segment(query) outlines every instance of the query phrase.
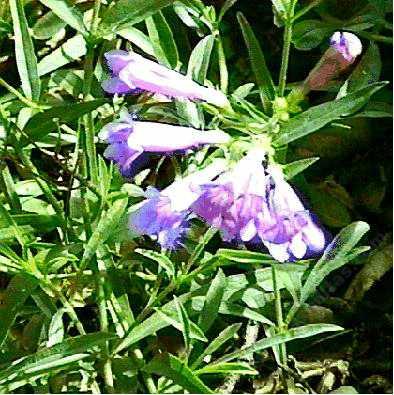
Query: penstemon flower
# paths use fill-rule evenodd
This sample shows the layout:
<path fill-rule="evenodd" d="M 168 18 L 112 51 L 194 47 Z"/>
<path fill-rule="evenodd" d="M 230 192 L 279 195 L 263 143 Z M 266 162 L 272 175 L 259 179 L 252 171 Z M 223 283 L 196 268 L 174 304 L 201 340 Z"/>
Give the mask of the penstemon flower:
<path fill-rule="evenodd" d="M 302 203 L 292 188 L 285 180 L 281 170 L 270 165 L 267 170 L 268 178 L 266 205 L 261 216 L 259 217 L 258 234 L 272 256 L 279 261 L 284 261 L 298 259 L 310 256 L 317 255 L 323 251 L 326 244 L 325 236 L 323 232 L 315 223 L 312 216 L 309 211 L 305 209 Z"/>
<path fill-rule="evenodd" d="M 215 177 L 225 169 L 225 161 L 218 159 L 204 169 L 196 172 L 182 179 L 177 180 L 168 187 L 160 192 L 156 189 L 151 187 L 146 190 L 146 200 L 135 211 L 130 214 L 129 221 L 129 227 L 132 232 L 139 235 L 148 235 L 152 237 L 156 237 L 162 248 L 168 249 L 172 249 L 178 246 L 183 235 L 187 229 L 187 218 L 190 213 L 190 206 L 198 199 L 199 195 L 195 191 L 198 184 L 208 182 Z"/>
<path fill-rule="evenodd" d="M 187 127 L 154 122 L 136 121 L 126 111 L 122 111 L 118 120 L 108 124 L 103 128 L 99 134 L 99 138 L 110 144 L 104 152 L 105 157 L 116 162 L 124 175 L 128 175 L 133 162 L 144 152 L 159 153 L 166 154 L 207 144 L 219 144 L 228 143 L 230 138 L 227 134 L 219 130 L 211 130 L 203 131 Z"/>
<path fill-rule="evenodd" d="M 325 246 L 325 237 L 323 231 L 315 224 L 311 215 L 304 207 L 292 188 L 284 179 L 282 171 L 269 165 L 266 169 L 262 164 L 265 154 L 262 150 L 254 149 L 238 162 L 233 169 L 221 175 L 216 181 L 200 186 L 201 195 L 192 206 L 192 210 L 207 221 L 211 225 L 220 229 L 225 240 L 250 241 L 260 239 L 275 259 L 282 262 L 290 260 L 299 259 L 322 252 Z"/>
<path fill-rule="evenodd" d="M 190 78 L 182 74 L 132 52 L 114 50 L 106 53 L 105 57 L 112 74 L 112 78 L 103 82 L 102 86 L 104 90 L 110 93 L 117 93 L 121 94 L 130 93 L 136 90 L 143 90 L 171 97 L 205 101 L 219 107 L 228 107 L 228 101 L 225 95 L 220 91 L 215 89 L 202 86 L 195 82 Z"/>

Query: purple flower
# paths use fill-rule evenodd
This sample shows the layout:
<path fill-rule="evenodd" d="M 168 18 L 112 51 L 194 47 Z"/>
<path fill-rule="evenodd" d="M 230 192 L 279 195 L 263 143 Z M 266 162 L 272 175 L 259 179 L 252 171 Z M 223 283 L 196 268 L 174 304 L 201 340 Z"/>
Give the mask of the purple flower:
<path fill-rule="evenodd" d="M 115 50 L 106 53 L 105 57 L 112 74 L 112 78 L 103 82 L 102 86 L 104 90 L 110 93 L 117 93 L 121 94 L 130 93 L 138 89 L 161 94 L 171 97 L 180 98 L 187 98 L 193 100 L 202 100 L 220 107 L 225 107 L 229 104 L 225 95 L 221 91 L 199 85 L 190 78 L 155 62 L 145 58 L 133 52 Z"/>
<path fill-rule="evenodd" d="M 220 229 L 225 240 L 230 241 L 251 241 L 258 237 L 264 244 L 275 259 L 282 262 L 290 260 L 299 259 L 322 252 L 325 245 L 325 239 L 323 231 L 315 224 L 311 216 L 288 183 L 284 179 L 281 170 L 273 167 L 264 168 L 262 164 L 265 155 L 262 150 L 254 149 L 236 164 L 234 169 L 223 174 L 214 182 L 200 186 L 201 195 L 192 206 L 192 210 L 207 221 L 211 225 Z"/>
<path fill-rule="evenodd" d="M 161 192 L 151 187 L 146 190 L 146 200 L 134 211 L 130 214 L 129 221 L 129 227 L 132 232 L 139 235 L 147 235 L 157 238 L 158 243 L 165 249 L 173 249 L 180 245 L 180 240 L 187 229 L 187 218 L 190 213 L 190 207 L 199 196 L 195 191 L 200 183 L 208 182 L 224 170 L 225 166 L 224 161 L 219 159 L 214 162 L 203 170 L 194 173 L 182 179 L 177 180 L 172 184 Z"/>
<path fill-rule="evenodd" d="M 356 57 L 360 55 L 362 51 L 362 46 L 361 42 L 357 36 L 351 33 L 347 32 L 335 32 L 330 39 L 330 46 L 343 56 L 348 62 L 353 62 L 356 58 Z"/>
<path fill-rule="evenodd" d="M 166 154 L 195 147 L 206 144 L 221 144 L 229 142 L 230 138 L 227 134 L 219 130 L 211 130 L 203 131 L 187 127 L 154 122 L 150 122 L 134 121 L 126 111 L 122 111 L 118 120 L 106 125 L 99 134 L 99 138 L 106 141 L 110 144 L 104 152 L 105 157 L 118 163 L 122 174 L 127 175 L 133 162 L 144 152 L 159 153 Z"/>
<path fill-rule="evenodd" d="M 251 241 L 257 234 L 258 215 L 264 202 L 265 186 L 264 170 L 260 162 L 264 157 L 264 153 L 258 151 L 252 151 L 236 165 L 234 169 L 223 174 L 214 182 L 200 186 L 201 195 L 193 205 L 192 209 L 197 214 L 206 220 L 210 225 L 221 229 L 224 240 L 229 241 L 234 240 Z"/>
<path fill-rule="evenodd" d="M 267 168 L 269 178 L 269 182 L 267 198 L 263 213 L 260 217 L 260 223 L 258 227 L 258 234 L 272 256 L 279 261 L 285 261 L 304 258 L 310 256 L 317 255 L 323 251 L 326 243 L 325 237 L 323 231 L 317 226 L 308 210 L 306 210 L 298 197 L 290 185 L 286 182 L 280 169 L 272 167 Z"/>

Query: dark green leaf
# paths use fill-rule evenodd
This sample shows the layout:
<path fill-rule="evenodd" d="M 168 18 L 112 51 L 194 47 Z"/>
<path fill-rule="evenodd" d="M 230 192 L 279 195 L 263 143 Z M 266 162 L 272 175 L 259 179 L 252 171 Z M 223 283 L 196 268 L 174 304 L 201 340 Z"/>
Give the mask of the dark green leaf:
<path fill-rule="evenodd" d="M 265 111 L 268 111 L 275 96 L 275 88 L 269 70 L 268 70 L 262 50 L 251 27 L 242 13 L 237 13 L 238 21 L 241 27 L 242 33 L 248 49 L 251 64 L 260 93 L 261 100 Z"/>
<path fill-rule="evenodd" d="M 170 354 L 166 353 L 154 358 L 144 369 L 146 372 L 153 373 L 164 376 L 170 379 L 175 383 L 179 385 L 184 389 L 191 393 L 198 393 L 200 394 L 213 393 L 189 368 L 176 357 Z"/>
<path fill-rule="evenodd" d="M 76 6 L 70 3 L 66 0 L 41 0 L 39 1 L 52 10 L 58 17 L 80 33 L 85 34 L 87 33 L 83 20 L 83 16 Z"/>
<path fill-rule="evenodd" d="M 29 120 L 24 129 L 24 130 L 30 137 L 33 141 L 37 141 L 48 134 L 56 130 L 58 124 L 66 123 L 77 119 L 83 115 L 94 110 L 107 102 L 105 99 L 96 99 L 88 102 L 67 104 L 56 106 L 35 115 Z"/>
<path fill-rule="evenodd" d="M 163 14 L 159 11 L 146 19 L 145 21 L 151 43 L 153 47 L 155 56 L 160 63 L 170 68 L 174 69 L 178 66 L 179 59 L 177 47 L 174 38 L 173 33 Z"/>
<path fill-rule="evenodd" d="M 378 82 L 351 93 L 340 99 L 328 102 L 311 108 L 299 115 L 291 119 L 283 125 L 278 135 L 273 138 L 273 142 L 275 146 L 280 146 L 289 143 L 313 132 L 321 128 L 331 122 L 343 116 L 349 115 L 355 112 L 365 105 L 372 95 L 386 85 L 386 82 Z"/>
<path fill-rule="evenodd" d="M 277 334 L 267 338 L 257 341 L 252 345 L 226 355 L 213 362 L 218 363 L 226 362 L 251 355 L 256 352 L 287 342 L 291 341 L 295 339 L 306 338 L 322 333 L 343 330 L 343 328 L 339 326 L 330 324 L 311 324 L 290 329 L 289 329 L 280 334 Z"/>
<path fill-rule="evenodd" d="M 10 0 L 9 3 L 13 22 L 15 41 L 15 52 L 18 70 L 22 84 L 22 88 L 25 95 L 29 98 L 36 101 L 40 99 L 40 81 L 37 69 L 37 61 L 31 36 L 24 11 L 22 0 Z"/>
<path fill-rule="evenodd" d="M 103 17 L 102 24 L 103 29 L 115 32 L 120 26 L 125 27 L 124 25 L 130 26 L 142 21 L 157 12 L 161 9 L 173 3 L 175 0 L 121 0 L 114 2 L 112 7 L 109 7 Z"/>
<path fill-rule="evenodd" d="M 352 253 L 352 250 L 369 229 L 369 225 L 367 223 L 359 221 L 349 225 L 340 232 L 329 245 L 322 256 L 313 268 L 301 290 L 301 303 L 306 302 L 308 298 L 312 295 L 323 280 L 328 274 L 342 266 L 355 257 Z"/>

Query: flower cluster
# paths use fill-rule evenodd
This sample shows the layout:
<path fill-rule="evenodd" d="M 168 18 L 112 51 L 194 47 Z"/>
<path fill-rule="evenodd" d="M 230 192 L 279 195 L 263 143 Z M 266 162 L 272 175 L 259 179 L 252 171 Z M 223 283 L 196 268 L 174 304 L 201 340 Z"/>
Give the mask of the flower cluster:
<path fill-rule="evenodd" d="M 286 180 L 280 168 L 266 163 L 267 158 L 264 149 L 253 148 L 230 169 L 225 159 L 217 159 L 205 168 L 177 180 L 161 192 L 150 186 L 145 193 L 146 199 L 137 206 L 129 216 L 129 227 L 134 234 L 151 236 L 157 240 L 164 249 L 172 249 L 180 245 L 190 217 L 198 216 L 221 231 L 223 239 L 229 241 L 263 243 L 275 259 L 282 262 L 299 259 L 321 253 L 326 245 L 325 235 Z M 135 120 L 128 112 L 123 110 L 117 119 L 103 128 L 98 136 L 109 144 L 103 155 L 117 163 L 123 175 L 130 176 L 142 154 L 149 153 L 169 154 L 208 144 L 227 144 L 231 138 L 221 130 L 211 130 L 203 131 L 192 128 L 162 123 Z M 113 77 L 102 84 L 106 92 L 122 94 L 130 93 L 137 89 L 165 95 L 171 97 L 206 101 L 219 107 L 224 107 L 228 104 L 226 96 L 219 91 L 199 85 L 187 77 L 134 53 L 122 51 L 111 51 L 105 55 Z M 338 51 L 342 51 L 343 40 L 338 43 Z"/>
<path fill-rule="evenodd" d="M 278 168 L 271 166 L 264 167 L 262 163 L 265 158 L 264 150 L 254 149 L 238 162 L 232 170 L 226 172 L 215 181 L 201 187 L 201 195 L 191 208 L 210 224 L 221 229 L 224 240 L 252 241 L 258 239 L 266 246 L 273 257 L 279 261 L 293 260 L 320 253 L 326 244 L 324 233 L 315 223 L 311 215 L 305 208 L 289 184 L 285 181 L 282 171 Z"/>

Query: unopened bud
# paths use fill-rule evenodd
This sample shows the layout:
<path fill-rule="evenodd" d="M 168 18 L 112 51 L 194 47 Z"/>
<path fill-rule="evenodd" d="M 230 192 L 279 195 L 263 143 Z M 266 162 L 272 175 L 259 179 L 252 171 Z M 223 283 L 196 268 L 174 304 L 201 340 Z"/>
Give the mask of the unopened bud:
<path fill-rule="evenodd" d="M 361 42 L 356 35 L 346 32 L 335 32 L 330 39 L 330 46 L 317 64 L 309 74 L 302 86 L 302 90 L 304 95 L 313 90 L 320 90 L 326 88 L 332 81 L 349 68 L 349 67 L 362 52 L 362 46 Z"/>

